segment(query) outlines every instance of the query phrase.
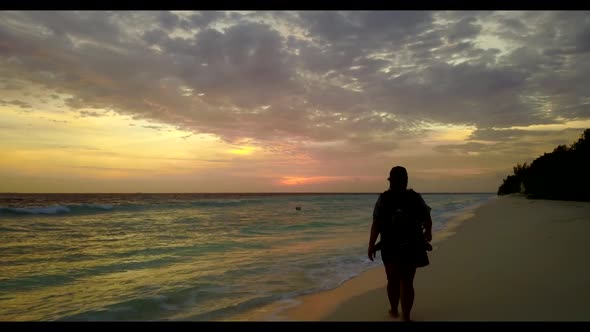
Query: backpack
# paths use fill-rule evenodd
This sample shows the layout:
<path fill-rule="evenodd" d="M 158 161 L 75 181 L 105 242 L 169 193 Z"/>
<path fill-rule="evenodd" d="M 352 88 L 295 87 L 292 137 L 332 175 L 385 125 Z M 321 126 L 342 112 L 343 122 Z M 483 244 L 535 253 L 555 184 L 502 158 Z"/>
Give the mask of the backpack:
<path fill-rule="evenodd" d="M 392 234 L 395 240 L 398 245 L 402 245 L 409 244 L 413 238 L 415 238 L 416 223 L 410 214 L 408 210 L 397 206 L 394 210 L 391 216 L 392 230 Z"/>
<path fill-rule="evenodd" d="M 389 193 L 385 191 L 386 203 L 387 217 L 384 221 L 388 240 L 392 245 L 403 245 L 419 243 L 423 239 L 422 230 L 422 225 L 418 219 L 417 214 L 417 197 L 415 192 L 409 190 L 400 194 Z"/>

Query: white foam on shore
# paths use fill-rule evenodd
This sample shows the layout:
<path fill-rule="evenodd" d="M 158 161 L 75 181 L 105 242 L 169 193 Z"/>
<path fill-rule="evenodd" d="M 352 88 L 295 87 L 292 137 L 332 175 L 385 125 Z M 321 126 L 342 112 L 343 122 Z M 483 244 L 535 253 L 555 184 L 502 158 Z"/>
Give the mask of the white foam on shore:
<path fill-rule="evenodd" d="M 281 316 L 281 313 L 285 312 L 286 310 L 298 306 L 303 302 L 293 298 L 291 299 L 286 299 L 276 302 L 277 307 L 272 310 L 268 316 L 264 317 L 264 321 L 283 321 L 288 318 L 285 316 Z"/>
<path fill-rule="evenodd" d="M 49 206 L 29 207 L 16 208 L 8 207 L 0 207 L 0 213 L 5 212 L 14 214 L 37 215 L 53 215 L 69 213 L 79 211 L 83 212 L 86 211 L 90 212 L 98 210 L 99 211 L 108 211 L 114 209 L 113 205 L 109 204 L 83 204 L 61 205 L 58 204 Z"/>
<path fill-rule="evenodd" d="M 354 271 L 350 271 L 350 264 L 342 264 L 342 267 L 346 270 L 333 271 L 332 276 L 336 278 L 324 281 L 315 280 L 318 287 L 314 290 L 298 292 L 291 295 L 287 298 L 273 302 L 263 306 L 246 312 L 225 320 L 230 320 L 234 319 L 247 321 L 252 320 L 277 321 L 284 321 L 289 319 L 285 314 L 288 310 L 296 307 L 302 304 L 301 296 L 321 293 L 339 288 L 353 279 L 361 277 L 364 274 L 376 268 L 382 268 L 382 263 L 379 255 L 377 255 L 375 262 L 379 264 L 375 265 L 367 258 L 360 259 Z M 474 216 L 474 211 L 481 206 L 486 204 L 497 197 L 494 196 L 487 200 L 466 206 L 458 210 L 449 213 L 445 211 L 439 216 L 442 220 L 440 229 L 433 227 L 433 250 L 437 250 L 437 245 L 449 237 L 454 234 L 454 230 L 464 222 Z M 312 271 L 307 275 L 314 279 L 318 279 L 322 273 L 318 271 Z M 336 269 L 340 264 L 336 264 L 332 269 Z M 325 269 L 330 270 L 330 266 Z"/>
<path fill-rule="evenodd" d="M 60 205 L 56 205 L 52 206 L 42 207 L 18 208 L 1 208 L 4 210 L 15 213 L 22 214 L 51 214 L 66 213 L 72 211 L 68 207 Z"/>

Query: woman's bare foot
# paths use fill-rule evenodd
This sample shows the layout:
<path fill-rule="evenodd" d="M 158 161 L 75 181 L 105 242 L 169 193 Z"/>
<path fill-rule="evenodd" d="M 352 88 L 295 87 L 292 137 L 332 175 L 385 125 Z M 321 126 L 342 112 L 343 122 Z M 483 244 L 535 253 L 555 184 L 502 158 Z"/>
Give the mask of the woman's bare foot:
<path fill-rule="evenodd" d="M 392 309 L 389 310 L 389 315 L 394 318 L 398 318 L 400 316 L 398 311 L 396 309 L 395 311 Z"/>

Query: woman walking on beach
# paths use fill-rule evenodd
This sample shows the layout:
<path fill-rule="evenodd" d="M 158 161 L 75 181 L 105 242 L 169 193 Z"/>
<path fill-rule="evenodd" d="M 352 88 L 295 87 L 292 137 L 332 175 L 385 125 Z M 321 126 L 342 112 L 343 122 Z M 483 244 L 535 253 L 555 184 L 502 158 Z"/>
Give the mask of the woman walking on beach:
<path fill-rule="evenodd" d="M 398 304 L 401 300 L 402 317 L 403 321 L 410 321 L 410 315 L 414 300 L 414 291 L 413 284 L 416 268 L 427 266 L 429 263 L 426 251 L 432 238 L 431 232 L 432 222 L 430 215 L 430 209 L 419 194 L 412 190 L 407 188 L 408 178 L 406 168 L 399 166 L 391 168 L 389 179 L 390 188 L 379 196 L 374 208 L 368 251 L 369 259 L 373 260 L 376 254 L 375 242 L 380 233 L 381 237 L 380 248 L 387 277 L 387 293 L 391 308 L 389 312 L 391 316 L 395 318 L 399 317 Z"/>

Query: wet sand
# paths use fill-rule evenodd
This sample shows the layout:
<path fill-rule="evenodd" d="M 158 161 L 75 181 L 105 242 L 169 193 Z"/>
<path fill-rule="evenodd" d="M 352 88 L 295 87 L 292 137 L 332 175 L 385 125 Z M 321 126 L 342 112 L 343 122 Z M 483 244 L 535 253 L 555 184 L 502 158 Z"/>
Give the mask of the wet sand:
<path fill-rule="evenodd" d="M 590 321 L 590 264 L 587 256 L 590 252 L 590 203 L 537 200 L 528 200 L 520 196 L 506 196 L 495 199 L 457 220 L 445 231 L 435 235 L 433 242 L 434 250 L 429 253 L 431 264 L 417 271 L 415 282 L 416 298 L 411 319 L 418 321 Z M 297 298 L 299 304 L 283 311 L 280 318 L 289 321 L 398 321 L 389 317 L 387 313 L 389 307 L 385 288 L 386 282 L 384 270 L 382 266 L 370 270 L 332 290 Z M 258 309 L 258 319 L 255 314 L 249 319 L 260 320 L 266 309 Z"/>

